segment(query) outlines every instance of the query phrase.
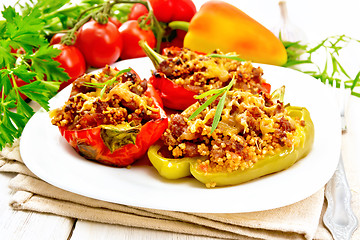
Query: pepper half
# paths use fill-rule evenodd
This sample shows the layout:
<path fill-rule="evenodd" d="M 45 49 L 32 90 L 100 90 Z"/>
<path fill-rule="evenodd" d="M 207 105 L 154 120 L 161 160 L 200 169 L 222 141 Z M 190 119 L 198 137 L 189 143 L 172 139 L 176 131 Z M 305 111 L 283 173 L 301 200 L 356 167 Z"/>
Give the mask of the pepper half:
<path fill-rule="evenodd" d="M 244 170 L 239 169 L 232 172 L 208 172 L 207 169 L 202 167 L 200 163 L 205 160 L 203 157 L 188 157 L 176 159 L 163 157 L 159 152 L 159 151 L 163 145 L 158 143 L 150 147 L 148 151 L 148 156 L 151 162 L 161 176 L 168 179 L 177 179 L 191 175 L 207 186 L 222 186 L 235 185 L 249 181 L 269 174 L 281 171 L 290 167 L 296 162 L 307 155 L 310 151 L 312 147 L 314 139 L 314 126 L 310 117 L 309 111 L 305 107 L 288 106 L 286 109 L 290 117 L 294 119 L 297 118 L 304 122 L 304 125 L 299 126 L 295 129 L 296 135 L 299 139 L 299 143 L 294 147 L 284 147 L 279 151 L 272 155 L 267 155 L 254 164 L 253 166 Z"/>
<path fill-rule="evenodd" d="M 156 70 L 149 79 L 149 82 L 157 89 L 165 107 L 176 110 L 184 110 L 197 101 L 194 97 L 199 94 L 211 89 L 224 87 L 231 79 L 232 74 L 236 72 L 238 76 L 235 88 L 244 89 L 248 90 L 253 89 L 258 92 L 263 91 L 269 94 L 271 86 L 261 77 L 262 73 L 248 63 L 243 63 L 242 67 L 240 61 L 231 62 L 225 57 L 229 55 L 216 54 L 217 58 L 200 52 L 175 47 L 171 47 L 163 50 L 163 56 L 152 50 L 146 42 L 140 40 L 139 44 L 147 55 L 151 60 Z M 189 84 L 178 84 L 176 80 L 182 81 L 181 78 L 193 78 Z M 238 69 L 235 68 L 227 69 L 223 66 L 237 63 Z M 257 80 L 252 83 L 249 78 Z M 183 56 L 187 60 L 181 59 Z M 252 76 L 257 75 L 257 77 Z"/>
<path fill-rule="evenodd" d="M 162 107 L 161 100 L 153 86 L 147 83 L 147 87 L 142 96 L 152 99 L 152 105 L 147 107 L 154 109 L 151 118 L 139 125 L 134 126 L 130 123 L 125 121 L 119 124 L 114 125 L 110 124 L 103 124 L 77 129 L 66 126 L 59 126 L 60 133 L 69 143 L 74 149 L 87 159 L 98 161 L 104 164 L 119 167 L 128 166 L 141 157 L 146 154 L 147 149 L 159 139 L 168 125 L 168 119 L 166 114 Z M 65 106 L 63 110 L 60 109 L 50 114 L 55 115 L 60 111 L 67 111 Z M 103 103 L 99 100 L 94 100 L 97 106 Z M 138 81 L 139 78 L 135 72 L 136 76 L 134 81 Z M 83 86 L 80 80 L 80 91 Z M 77 88 L 73 86 L 73 92 Z M 107 112 L 107 108 L 103 111 Z M 105 73 L 105 76 L 110 75 Z M 71 96 L 76 96 L 76 94 Z"/>
<path fill-rule="evenodd" d="M 176 110 L 183 110 L 197 101 L 194 97 L 197 95 L 195 92 L 190 91 L 168 79 L 165 74 L 161 73 L 156 73 L 149 78 L 149 82 L 157 89 L 159 89 L 159 94 L 163 101 L 164 105 L 168 108 Z"/>

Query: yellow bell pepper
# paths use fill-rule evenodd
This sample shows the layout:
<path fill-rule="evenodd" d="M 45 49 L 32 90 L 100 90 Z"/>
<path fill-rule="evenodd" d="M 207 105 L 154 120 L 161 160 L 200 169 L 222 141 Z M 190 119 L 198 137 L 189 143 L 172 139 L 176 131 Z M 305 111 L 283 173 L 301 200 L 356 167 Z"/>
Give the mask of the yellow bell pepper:
<path fill-rule="evenodd" d="M 185 37 L 183 46 L 192 50 L 206 53 L 210 53 L 219 48 L 222 52 L 236 52 L 240 58 L 253 62 L 277 65 L 282 65 L 286 63 L 287 59 L 287 54 L 285 48 L 282 43 L 272 32 L 237 8 L 225 2 L 219 1 L 209 1 L 202 5 L 202 6 L 192 19 L 189 25 L 188 32 Z"/>

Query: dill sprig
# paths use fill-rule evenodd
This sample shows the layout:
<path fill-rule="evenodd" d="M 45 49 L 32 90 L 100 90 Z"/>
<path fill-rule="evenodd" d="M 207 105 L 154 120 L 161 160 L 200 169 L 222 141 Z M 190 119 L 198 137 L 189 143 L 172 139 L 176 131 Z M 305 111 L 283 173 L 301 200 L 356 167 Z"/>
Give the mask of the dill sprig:
<path fill-rule="evenodd" d="M 217 89 L 213 89 L 206 92 L 200 95 L 194 97 L 197 99 L 201 99 L 206 97 L 212 95 L 209 99 L 198 108 L 193 113 L 188 119 L 190 120 L 194 119 L 197 115 L 205 109 L 212 103 L 221 95 L 222 95 L 217 105 L 216 110 L 213 121 L 211 131 L 211 133 L 213 133 L 220 121 L 221 115 L 225 104 L 226 96 L 228 92 L 231 88 L 235 82 L 235 73 L 232 79 L 229 84 L 225 87 Z"/>

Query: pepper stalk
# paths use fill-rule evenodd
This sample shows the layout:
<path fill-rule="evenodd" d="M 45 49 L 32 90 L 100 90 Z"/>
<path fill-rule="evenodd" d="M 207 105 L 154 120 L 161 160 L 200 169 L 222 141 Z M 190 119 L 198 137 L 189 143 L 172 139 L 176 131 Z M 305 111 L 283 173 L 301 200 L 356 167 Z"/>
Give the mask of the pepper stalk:
<path fill-rule="evenodd" d="M 152 62 L 155 68 L 158 68 L 161 62 L 162 62 L 167 59 L 167 57 L 160 54 L 155 51 L 148 45 L 146 41 L 142 40 L 140 40 L 139 43 L 139 45 L 150 59 Z"/>

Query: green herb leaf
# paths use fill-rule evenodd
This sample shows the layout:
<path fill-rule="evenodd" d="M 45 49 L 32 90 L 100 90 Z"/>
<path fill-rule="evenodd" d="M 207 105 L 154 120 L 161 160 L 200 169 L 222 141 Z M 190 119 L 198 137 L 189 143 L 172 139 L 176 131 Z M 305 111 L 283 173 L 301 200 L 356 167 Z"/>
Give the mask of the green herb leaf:
<path fill-rule="evenodd" d="M 10 79 L 10 75 L 11 71 L 7 69 L 1 69 L 0 72 L 0 82 L 1 90 L 4 95 L 7 95 L 12 88 L 11 82 Z"/>
<path fill-rule="evenodd" d="M 11 65 L 15 63 L 16 59 L 10 52 L 10 48 L 9 41 L 4 40 L 0 40 L 0 68 L 3 68 L 7 66 L 7 65 Z"/>
<path fill-rule="evenodd" d="M 310 48 L 308 45 L 301 44 L 300 42 L 290 42 L 282 41 L 286 49 L 288 56 L 287 64 L 286 62 L 282 67 L 295 67 L 302 64 L 308 64 L 317 69 L 319 71 L 301 71 L 310 75 L 325 84 L 329 84 L 339 88 L 342 83 L 344 83 L 346 87 L 351 89 L 351 94 L 355 96 L 360 96 L 354 91 L 358 84 L 359 78 L 358 74 L 353 80 L 338 59 L 341 52 L 347 44 L 351 42 L 360 43 L 360 40 L 354 39 L 345 35 L 341 35 L 339 36 L 333 36 L 326 38 L 316 45 Z M 324 61 L 325 63 L 323 67 L 321 67 L 312 61 L 312 56 L 319 51 L 325 51 L 325 57 Z M 298 59 L 302 56 L 307 56 L 307 58 L 303 60 Z"/>
<path fill-rule="evenodd" d="M 360 78 L 360 71 L 359 71 L 353 81 L 351 86 L 351 90 L 353 91 L 355 87 L 355 85 L 356 87 L 358 83 Z"/>
<path fill-rule="evenodd" d="M 49 110 L 48 101 L 50 97 L 54 95 L 53 89 L 49 89 L 47 85 L 43 83 L 46 81 L 35 81 L 31 83 L 20 87 L 19 89 L 21 93 L 25 94 L 26 96 L 40 104 L 41 107 L 48 111 Z"/>
<path fill-rule="evenodd" d="M 25 65 L 21 65 L 12 69 L 12 73 L 18 77 L 22 80 L 28 83 L 30 83 L 30 80 L 33 80 L 36 75 L 37 77 L 37 74 L 35 72 L 29 71 Z"/>
<path fill-rule="evenodd" d="M 216 94 L 210 98 L 203 104 L 197 109 L 194 112 L 188 119 L 191 120 L 193 119 L 201 112 L 213 102 L 214 102 L 216 98 L 217 99 L 221 94 L 225 92 L 225 91 L 226 90 L 220 91 Z"/>
<path fill-rule="evenodd" d="M 30 54 L 31 66 L 31 70 L 37 73 L 37 74 L 40 79 L 44 79 L 45 74 L 46 76 L 48 81 L 65 81 L 69 79 L 69 78 L 68 74 L 64 72 L 64 69 L 60 68 L 59 67 L 60 63 L 56 61 L 52 60 L 60 53 L 60 49 L 56 49 L 51 46 L 47 45 L 48 46 L 43 46 L 39 48 L 36 52 L 31 55 Z"/>
<path fill-rule="evenodd" d="M 213 89 L 203 93 L 194 97 L 196 99 L 201 99 L 207 97 L 207 96 L 215 94 L 222 91 L 223 89 L 225 92 L 226 88 L 227 87 L 222 87 L 224 88 L 217 89 Z"/>
<path fill-rule="evenodd" d="M 69 79 L 68 75 L 64 71 L 54 59 L 61 51 L 50 46 L 43 33 L 44 26 L 43 15 L 39 8 L 29 8 L 26 14 L 21 15 L 14 7 L 5 7 L 2 12 L 2 16 L 7 21 L 0 21 L 0 92 L 0 150 L 7 144 L 11 144 L 15 138 L 19 137 L 27 122 L 34 113 L 33 109 L 21 98 L 20 93 L 24 94 L 32 100 L 37 102 L 48 111 L 48 103 L 49 99 L 54 96 L 59 88 L 60 82 Z M 18 84 L 22 80 L 28 84 L 20 87 L 19 88 Z M 54 6 L 53 2 L 60 2 L 56 1 L 50 2 L 46 1 L 49 6 Z M 47 81 L 42 81 L 45 77 Z M 45 0 L 39 0 L 41 1 L 45 3 Z"/>
<path fill-rule="evenodd" d="M 100 95 L 101 98 L 105 92 L 105 91 L 107 87 L 112 85 L 117 81 L 117 77 L 124 73 L 132 71 L 131 70 L 131 68 L 126 68 L 128 69 L 124 69 L 118 72 L 114 77 L 110 79 L 105 82 L 100 82 L 96 83 L 90 82 L 84 82 L 84 84 L 83 85 L 88 87 L 101 88 Z"/>
<path fill-rule="evenodd" d="M 188 119 L 190 120 L 194 119 L 197 115 L 205 109 L 212 103 L 222 94 L 223 94 L 216 108 L 211 130 L 212 134 L 217 127 L 219 122 L 220 122 L 222 111 L 224 107 L 227 93 L 231 88 L 235 82 L 236 81 L 235 77 L 235 73 L 233 77 L 233 78 L 227 86 L 223 88 L 210 90 L 204 93 L 197 97 L 198 98 L 203 98 L 210 95 L 215 94 L 204 103 L 197 109 L 196 109 Z"/>
<path fill-rule="evenodd" d="M 215 130 L 216 129 L 221 117 L 222 111 L 224 107 L 226 96 L 227 90 L 222 96 L 216 108 L 216 110 L 213 121 L 211 131 L 212 134 Z"/>

